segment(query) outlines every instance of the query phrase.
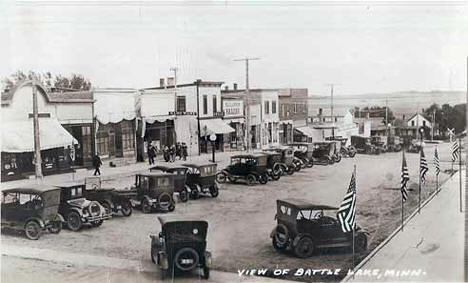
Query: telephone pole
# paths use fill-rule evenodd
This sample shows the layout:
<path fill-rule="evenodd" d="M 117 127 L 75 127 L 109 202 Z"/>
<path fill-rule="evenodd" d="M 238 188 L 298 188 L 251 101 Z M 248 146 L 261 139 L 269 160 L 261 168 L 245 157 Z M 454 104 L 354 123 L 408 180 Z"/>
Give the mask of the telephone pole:
<path fill-rule="evenodd" d="M 245 133 L 246 143 L 246 147 L 247 151 L 250 151 L 251 147 L 250 130 L 251 130 L 250 123 L 250 106 L 249 85 L 249 61 L 254 60 L 260 60 L 260 58 L 250 57 L 251 58 L 245 57 L 247 58 L 237 59 L 232 60 L 235 61 L 245 61 L 246 71 L 246 88 L 245 92 L 246 92 L 245 96 L 246 96 L 245 100 L 244 111 L 246 118 L 246 129 Z"/>
<path fill-rule="evenodd" d="M 171 67 L 169 70 L 174 72 L 174 104 L 175 102 L 174 108 L 175 118 L 177 115 L 177 74 L 178 68 L 176 67 Z M 174 145 L 177 141 L 177 138 L 175 130 L 173 132 L 173 137 L 174 139 L 173 141 Z"/>
<path fill-rule="evenodd" d="M 331 83 L 325 85 L 330 86 L 331 96 L 331 111 L 332 129 L 332 136 L 334 139 L 335 135 L 335 127 L 334 110 L 333 98 L 334 90 L 334 86 L 337 84 Z"/>
<path fill-rule="evenodd" d="M 385 121 L 386 131 L 386 135 L 389 136 L 388 131 L 388 99 L 386 99 L 385 114 Z"/>
<path fill-rule="evenodd" d="M 36 179 L 40 178 L 41 179 L 43 178 L 42 169 L 42 163 L 40 145 L 40 136 L 38 116 L 38 112 L 37 89 L 36 84 L 33 80 L 32 85 L 33 110 L 33 122 L 34 144 L 34 155 L 35 169 L 35 173 Z"/>

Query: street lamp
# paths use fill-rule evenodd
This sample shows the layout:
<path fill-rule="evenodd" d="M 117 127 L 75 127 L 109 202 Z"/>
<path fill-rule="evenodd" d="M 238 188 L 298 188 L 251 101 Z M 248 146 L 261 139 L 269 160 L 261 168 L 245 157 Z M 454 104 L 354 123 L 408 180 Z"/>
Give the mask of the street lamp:
<path fill-rule="evenodd" d="M 212 162 L 215 163 L 215 144 L 216 138 L 217 140 L 216 133 L 215 135 L 214 133 L 209 136 L 209 139 L 212 143 Z"/>

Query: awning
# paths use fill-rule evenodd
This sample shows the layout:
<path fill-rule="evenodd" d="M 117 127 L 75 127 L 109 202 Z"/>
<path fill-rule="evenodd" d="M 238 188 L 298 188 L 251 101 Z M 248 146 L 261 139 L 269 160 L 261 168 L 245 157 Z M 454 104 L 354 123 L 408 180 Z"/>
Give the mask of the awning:
<path fill-rule="evenodd" d="M 225 122 L 220 119 L 208 119 L 206 120 L 200 120 L 200 134 L 201 136 L 205 136 L 213 134 L 213 133 L 218 134 L 225 134 L 230 133 L 236 131 Z"/>
<path fill-rule="evenodd" d="M 1 131 L 1 152 L 30 152 L 34 151 L 34 143 L 33 120 L 6 122 L 2 123 L 0 127 Z M 39 118 L 40 145 L 42 150 L 64 147 L 74 144 L 78 144 L 77 140 L 66 130 L 61 125 L 55 118 Z"/>
<path fill-rule="evenodd" d="M 224 118 L 223 121 L 225 121 L 227 123 L 245 123 L 245 119 L 241 117 L 242 118 Z"/>
<path fill-rule="evenodd" d="M 320 136 L 318 132 L 315 130 L 307 126 L 302 126 L 304 127 L 298 127 L 294 129 L 309 137 L 314 138 L 318 138 L 316 137 Z"/>
<path fill-rule="evenodd" d="M 123 120 L 131 120 L 135 119 L 136 115 L 135 106 L 135 93 L 95 93 L 95 98 L 94 111 L 96 118 L 100 123 L 104 124 L 113 123 L 117 123 Z"/>
<path fill-rule="evenodd" d="M 165 120 L 174 120 L 175 116 L 173 115 L 160 115 L 162 116 L 145 117 L 143 120 L 147 123 L 152 124 L 157 121 L 162 123 L 167 121 Z"/>

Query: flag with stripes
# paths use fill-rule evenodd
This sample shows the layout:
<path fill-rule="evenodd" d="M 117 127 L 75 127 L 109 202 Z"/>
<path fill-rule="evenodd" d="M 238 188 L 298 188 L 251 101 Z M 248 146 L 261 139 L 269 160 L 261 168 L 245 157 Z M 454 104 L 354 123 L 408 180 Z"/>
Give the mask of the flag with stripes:
<path fill-rule="evenodd" d="M 439 175 L 440 171 L 440 162 L 438 154 L 438 149 L 436 145 L 434 155 L 434 159 L 435 169 L 436 175 Z"/>
<path fill-rule="evenodd" d="M 452 145 L 452 161 L 456 161 L 458 159 L 459 155 L 459 145 L 457 140 L 456 139 Z"/>
<path fill-rule="evenodd" d="M 341 204 L 337 214 L 343 232 L 347 233 L 353 231 L 355 227 L 356 205 L 356 184 L 355 171 L 354 169 L 351 179 L 347 192 Z"/>
<path fill-rule="evenodd" d="M 426 160 L 423 148 L 421 148 L 420 159 L 420 174 L 421 182 L 424 183 L 425 183 L 426 179 L 426 174 L 428 170 L 428 167 L 427 160 Z"/>
<path fill-rule="evenodd" d="M 403 201 L 406 201 L 408 197 L 407 183 L 409 180 L 409 173 L 405 156 L 404 151 L 403 154 L 402 168 L 401 177 L 401 186 L 400 191 L 401 189 L 402 197 Z"/>

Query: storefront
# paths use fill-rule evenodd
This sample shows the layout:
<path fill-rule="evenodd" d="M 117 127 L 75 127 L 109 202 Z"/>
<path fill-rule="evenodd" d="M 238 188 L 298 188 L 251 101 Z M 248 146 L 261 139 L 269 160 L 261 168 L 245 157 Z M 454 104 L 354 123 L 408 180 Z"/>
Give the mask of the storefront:
<path fill-rule="evenodd" d="M 212 150 L 213 143 L 216 151 L 225 151 L 229 150 L 230 146 L 229 139 L 229 135 L 236 131 L 219 117 L 214 119 L 208 119 L 200 120 L 200 137 L 199 142 L 201 151 L 206 153 Z M 214 143 L 209 140 L 209 135 L 216 134 L 216 140 Z"/>
<path fill-rule="evenodd" d="M 226 143 L 229 143 L 229 150 L 244 150 L 245 129 L 244 108 L 244 104 L 242 99 L 236 98 L 227 98 L 223 97 L 222 106 L 223 114 L 223 121 L 227 123 L 234 131 L 228 134 L 227 138 Z"/>
<path fill-rule="evenodd" d="M 291 120 L 287 120 L 283 121 L 280 121 L 279 124 L 278 133 L 279 131 L 279 140 L 280 144 L 285 145 L 289 144 L 293 142 L 293 121 Z"/>

